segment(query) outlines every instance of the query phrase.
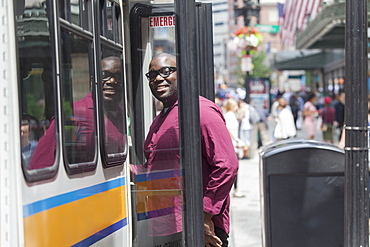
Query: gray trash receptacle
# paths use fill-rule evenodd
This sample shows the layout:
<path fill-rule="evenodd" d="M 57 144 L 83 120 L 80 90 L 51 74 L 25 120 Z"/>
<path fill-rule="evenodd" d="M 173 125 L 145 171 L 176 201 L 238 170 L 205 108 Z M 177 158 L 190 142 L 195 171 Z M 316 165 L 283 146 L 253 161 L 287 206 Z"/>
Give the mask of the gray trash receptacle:
<path fill-rule="evenodd" d="M 344 168 L 345 162 L 344 151 L 335 146 L 322 142 L 303 140 L 288 140 L 276 142 L 260 149 L 260 168 L 262 201 L 263 235 L 263 242 L 265 247 L 315 247 L 319 246 L 332 247 L 343 246 L 344 222 Z"/>

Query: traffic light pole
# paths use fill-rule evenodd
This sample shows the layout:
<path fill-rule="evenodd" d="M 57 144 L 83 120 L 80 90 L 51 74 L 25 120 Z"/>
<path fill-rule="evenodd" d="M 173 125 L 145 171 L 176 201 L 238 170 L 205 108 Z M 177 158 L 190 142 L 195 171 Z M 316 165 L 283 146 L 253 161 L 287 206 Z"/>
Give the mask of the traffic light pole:
<path fill-rule="evenodd" d="M 246 91 L 246 95 L 244 101 L 249 104 L 250 102 L 250 88 L 249 84 L 250 80 L 250 72 L 248 71 L 246 71 L 245 80 L 244 87 Z M 251 55 L 250 54 L 248 50 L 247 52 L 247 56 Z"/>
<path fill-rule="evenodd" d="M 367 76 L 368 72 L 367 65 L 368 61 L 367 50 L 367 0 L 346 0 L 346 6 L 345 69 L 346 80 L 345 87 L 346 102 L 345 103 L 345 204 L 345 223 L 344 246 L 349 247 L 360 246 L 365 247 L 369 247 L 369 199 L 368 182 L 369 178 L 368 157 L 368 133 Z"/>
<path fill-rule="evenodd" d="M 235 16 L 235 20 L 238 18 L 236 17 L 243 16 L 244 18 L 244 24 L 245 26 L 249 26 L 251 17 L 254 16 L 257 18 L 257 23 L 259 23 L 260 17 L 260 10 L 261 8 L 259 4 L 260 2 L 261 1 L 257 0 L 257 5 L 253 6 L 255 5 L 250 1 L 252 0 L 243 0 L 244 4 L 245 5 L 241 8 L 238 8 L 237 1 L 239 0 L 235 0 L 234 7 Z"/>
<path fill-rule="evenodd" d="M 261 8 L 259 4 L 261 2 L 258 0 L 256 5 L 253 4 L 255 3 L 250 0 L 243 0 L 244 4 L 244 6 L 240 8 L 238 8 L 238 0 L 235 0 L 234 6 L 235 18 L 235 23 L 237 23 L 237 19 L 240 15 L 244 17 L 244 26 L 248 27 L 250 24 L 251 17 L 254 16 L 257 18 L 257 22 L 259 25 L 260 19 L 260 10 Z M 250 101 L 250 89 L 249 85 L 250 77 L 250 73 L 248 70 L 246 73 L 244 86 L 246 91 L 246 96 L 244 100 L 245 102 L 249 103 Z M 247 55 L 249 55 L 249 51 L 247 51 Z"/>
<path fill-rule="evenodd" d="M 177 58 L 177 66 L 182 69 L 178 71 L 179 105 L 179 118 L 180 148 L 181 166 L 184 171 L 184 181 L 185 189 L 183 197 L 186 206 L 184 211 L 183 224 L 183 241 L 182 246 L 204 246 L 204 220 L 202 182 L 202 169 L 200 165 L 202 160 L 201 155 L 199 104 L 199 75 L 197 57 L 193 55 L 193 51 L 197 51 L 196 13 L 195 0 L 177 0 L 175 3 L 177 38 L 177 51 L 179 55 Z M 186 143 L 192 143 L 190 148 Z M 196 72 L 198 73 L 189 73 L 189 71 Z"/>

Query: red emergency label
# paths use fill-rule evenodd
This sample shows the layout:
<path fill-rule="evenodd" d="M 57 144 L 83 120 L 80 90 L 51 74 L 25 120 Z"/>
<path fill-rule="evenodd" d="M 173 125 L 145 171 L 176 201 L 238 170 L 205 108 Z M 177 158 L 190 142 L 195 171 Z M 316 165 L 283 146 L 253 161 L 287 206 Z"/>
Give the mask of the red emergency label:
<path fill-rule="evenodd" d="M 152 27 L 171 27 L 175 26 L 175 16 L 156 16 L 154 17 L 149 17 L 149 26 Z"/>

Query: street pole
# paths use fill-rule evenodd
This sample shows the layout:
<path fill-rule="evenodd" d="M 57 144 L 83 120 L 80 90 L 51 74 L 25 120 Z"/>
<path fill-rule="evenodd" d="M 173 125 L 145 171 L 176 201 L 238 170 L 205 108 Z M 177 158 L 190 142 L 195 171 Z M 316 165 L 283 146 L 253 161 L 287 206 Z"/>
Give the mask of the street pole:
<path fill-rule="evenodd" d="M 244 86 L 246 91 L 246 95 L 244 101 L 245 102 L 249 104 L 250 102 L 250 88 L 249 84 L 250 78 L 250 72 L 248 71 L 246 71 L 245 81 Z M 248 50 L 247 52 L 247 56 L 250 56 L 250 54 Z"/>
<path fill-rule="evenodd" d="M 177 66 L 182 69 L 178 71 L 179 107 L 179 116 L 180 148 L 181 166 L 184 171 L 184 181 L 185 189 L 183 197 L 185 207 L 183 221 L 183 241 L 182 246 L 204 246 L 204 218 L 202 186 L 202 167 L 198 164 L 202 164 L 201 153 L 200 132 L 199 97 L 198 72 L 199 74 L 197 57 L 193 55 L 197 47 L 196 19 L 195 0 L 177 0 L 175 3 L 177 38 L 177 50 L 179 55 L 177 58 Z M 192 143 L 190 148 L 186 143 Z"/>
<path fill-rule="evenodd" d="M 257 3 L 254 7 L 253 5 L 251 1 L 252 0 L 243 0 L 244 4 L 244 6 L 238 9 L 238 5 L 236 0 L 234 9 L 235 15 L 235 20 L 237 20 L 237 17 L 242 16 L 244 17 L 244 26 L 247 27 L 250 25 L 251 17 L 254 16 L 257 18 L 257 22 L 259 25 L 260 19 L 260 9 L 261 9 L 259 0 L 257 0 Z M 250 101 L 250 89 L 249 85 L 250 77 L 250 72 L 248 69 L 246 72 L 244 85 L 246 92 L 246 96 L 244 100 L 245 102 L 249 103 Z M 246 54 L 246 55 L 250 57 L 250 53 L 248 50 Z"/>
<path fill-rule="evenodd" d="M 345 63 L 346 64 L 345 71 L 345 95 L 346 99 L 345 106 L 345 203 L 345 226 L 344 242 L 346 247 L 369 247 L 369 200 L 368 181 L 369 177 L 368 162 L 368 119 L 367 114 L 368 110 L 367 101 L 367 65 L 368 61 L 367 52 L 367 0 L 346 0 Z"/>

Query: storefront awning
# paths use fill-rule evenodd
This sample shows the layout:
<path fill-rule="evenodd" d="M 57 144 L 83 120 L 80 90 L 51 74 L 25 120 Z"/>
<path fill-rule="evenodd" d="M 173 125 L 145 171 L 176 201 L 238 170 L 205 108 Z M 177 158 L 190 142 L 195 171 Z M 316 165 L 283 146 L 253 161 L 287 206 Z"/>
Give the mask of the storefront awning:
<path fill-rule="evenodd" d="M 314 54 L 306 55 L 302 54 L 301 56 L 280 61 L 278 61 L 272 64 L 272 67 L 277 70 L 314 70 L 325 69 L 329 67 L 334 66 L 338 64 L 342 64 L 344 61 L 344 50 L 332 50 L 334 51 L 323 52 L 319 52 Z"/>
<path fill-rule="evenodd" d="M 296 46 L 297 49 L 333 49 L 340 48 L 344 49 L 345 39 L 345 2 L 341 2 L 324 6 L 322 10 L 307 26 L 303 32 L 297 35 Z"/>

